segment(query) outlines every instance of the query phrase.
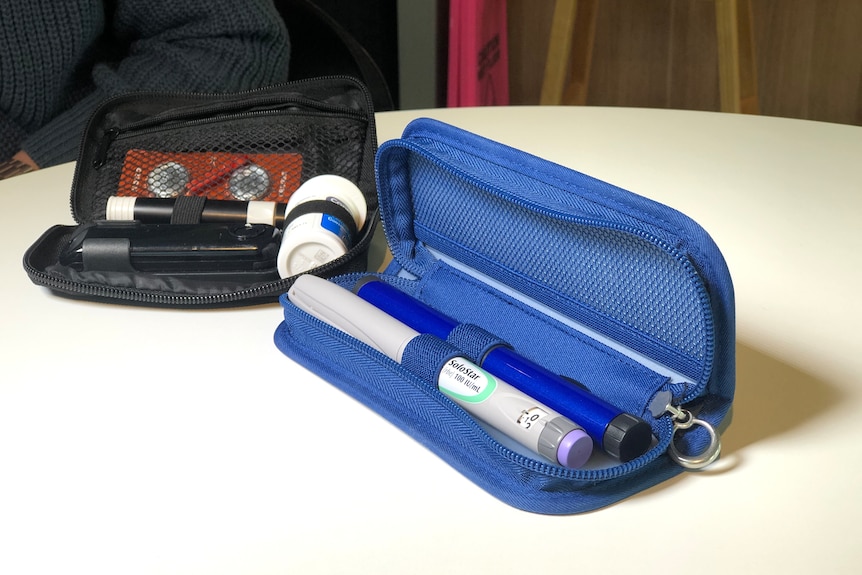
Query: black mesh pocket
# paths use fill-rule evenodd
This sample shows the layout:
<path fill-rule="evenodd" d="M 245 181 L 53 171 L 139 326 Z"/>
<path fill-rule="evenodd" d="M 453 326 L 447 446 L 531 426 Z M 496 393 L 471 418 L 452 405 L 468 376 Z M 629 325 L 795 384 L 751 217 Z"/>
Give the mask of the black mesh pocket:
<path fill-rule="evenodd" d="M 87 195 L 88 205 L 79 206 L 84 213 L 100 218 L 110 196 L 173 198 L 181 196 L 198 196 L 214 199 L 286 202 L 291 194 L 306 180 L 319 174 L 335 174 L 356 182 L 361 180 L 369 123 L 353 114 L 335 115 L 289 109 L 252 112 L 185 121 L 176 121 L 123 130 L 106 136 L 108 141 L 98 167 L 94 169 Z"/>

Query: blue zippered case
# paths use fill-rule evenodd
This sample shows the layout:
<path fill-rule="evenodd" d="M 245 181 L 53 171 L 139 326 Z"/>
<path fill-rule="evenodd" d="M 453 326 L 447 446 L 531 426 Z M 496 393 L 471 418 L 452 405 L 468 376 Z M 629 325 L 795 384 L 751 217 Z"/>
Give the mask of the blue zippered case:
<path fill-rule="evenodd" d="M 449 125 L 423 117 L 408 125 L 401 138 L 383 143 L 377 153 L 376 172 L 381 220 L 394 260 L 379 277 L 443 313 L 485 333 L 555 373 L 579 383 L 597 397 L 648 422 L 654 439 L 645 453 L 625 462 L 597 451 L 584 468 L 569 469 L 519 448 L 469 415 L 425 377 L 441 364 L 432 352 L 399 365 L 381 353 L 298 309 L 283 295 L 284 320 L 275 333 L 276 346 L 290 357 L 383 415 L 481 487 L 509 505 L 528 511 L 550 514 L 572 514 L 604 507 L 689 469 L 711 463 L 719 454 L 719 432 L 728 424 L 735 386 L 734 294 L 729 273 L 718 247 L 699 225 L 678 211 L 591 177 Z M 363 274 L 348 274 L 331 280 L 351 289 Z"/>

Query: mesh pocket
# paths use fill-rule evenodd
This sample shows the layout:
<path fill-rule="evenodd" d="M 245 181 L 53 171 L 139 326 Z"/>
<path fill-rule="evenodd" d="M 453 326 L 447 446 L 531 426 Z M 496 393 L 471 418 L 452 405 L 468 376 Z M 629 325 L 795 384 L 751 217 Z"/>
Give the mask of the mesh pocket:
<path fill-rule="evenodd" d="M 698 285 L 690 267 L 673 253 L 629 231 L 564 218 L 565 205 L 557 204 L 552 211 L 539 204 L 518 204 L 440 168 L 426 158 L 412 157 L 410 187 L 414 190 L 437 190 L 435 194 L 414 194 L 414 229 L 417 239 L 426 245 L 537 300 L 542 303 L 652 357 L 660 356 L 665 364 L 693 378 L 708 351 L 710 327 Z"/>
<path fill-rule="evenodd" d="M 320 174 L 336 174 L 356 182 L 361 176 L 363 152 L 367 130 L 367 122 L 350 117 L 280 112 L 225 117 L 182 123 L 173 122 L 160 126 L 122 132 L 107 149 L 103 165 L 94 173 L 93 184 L 87 195 L 91 205 L 83 207 L 87 213 L 102 215 L 108 198 L 113 195 L 141 197 L 172 198 L 188 195 L 225 200 L 259 200 L 283 202 L 307 179 Z"/>

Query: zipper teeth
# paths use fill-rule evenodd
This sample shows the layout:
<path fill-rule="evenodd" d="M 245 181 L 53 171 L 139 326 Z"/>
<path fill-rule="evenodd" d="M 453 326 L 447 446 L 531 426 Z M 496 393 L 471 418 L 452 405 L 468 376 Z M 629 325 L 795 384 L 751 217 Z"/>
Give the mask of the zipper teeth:
<path fill-rule="evenodd" d="M 520 466 L 544 475 L 568 480 L 587 481 L 597 481 L 616 478 L 630 473 L 650 463 L 660 454 L 664 452 L 670 440 L 670 418 L 665 418 L 666 433 L 661 434 L 665 439 L 637 459 L 608 468 L 583 470 L 566 468 L 524 455 L 511 449 L 500 443 L 485 431 L 474 417 L 470 415 L 433 385 L 421 379 L 412 372 L 374 348 L 322 320 L 303 311 L 297 310 L 314 327 L 369 356 L 377 355 L 390 365 L 406 379 L 416 383 L 415 387 L 428 391 L 432 399 L 447 406 L 452 414 L 473 425 L 486 442 L 502 457 Z"/>
<path fill-rule="evenodd" d="M 121 140 L 129 134 L 142 135 L 173 128 L 176 122 L 180 122 L 185 127 L 189 127 L 251 117 L 275 115 L 288 115 L 293 111 L 331 113 L 349 117 L 360 118 L 364 116 L 357 111 L 338 106 L 321 103 L 310 100 L 288 98 L 286 99 L 268 99 L 252 104 L 260 106 L 270 104 L 288 105 L 293 104 L 300 104 L 306 108 L 299 110 L 289 107 L 283 107 L 275 109 L 259 110 L 233 111 L 229 109 L 217 112 L 214 116 L 183 120 L 183 113 L 179 112 L 154 119 L 143 120 L 135 124 L 131 124 L 117 129 L 117 140 Z M 243 104 L 236 107 L 246 107 L 250 104 Z M 164 126 L 168 123 L 172 123 L 172 126 Z"/>
<path fill-rule="evenodd" d="M 701 310 L 709 309 L 709 297 L 701 281 L 696 281 L 699 276 L 697 271 L 685 255 L 664 240 L 647 231 L 617 223 L 573 216 L 545 208 L 530 202 L 523 201 L 504 193 L 499 193 L 491 186 L 482 185 L 482 189 L 490 193 L 499 195 L 516 204 L 540 213 L 546 216 L 564 220 L 576 224 L 627 233 L 639 237 L 656 246 L 671 256 L 686 270 L 688 278 L 696 287 Z M 714 342 L 713 338 L 709 338 L 705 347 L 704 366 L 702 373 L 706 374 L 710 373 L 712 361 L 714 354 Z M 691 388 L 693 390 L 679 400 L 682 405 L 699 397 L 708 380 L 707 377 Z M 702 313 L 708 331 L 712 332 L 712 318 L 711 313 Z"/>
<path fill-rule="evenodd" d="M 166 294 L 162 292 L 154 293 L 135 288 L 121 288 L 81 282 L 51 275 L 36 268 L 25 261 L 24 266 L 26 272 L 34 283 L 69 294 L 111 299 L 119 301 L 172 306 L 198 306 L 202 307 L 239 302 L 249 299 L 277 296 L 286 291 L 293 282 L 294 277 L 273 280 L 242 290 L 221 294 L 196 295 L 192 294 Z M 373 237 L 373 223 L 372 227 L 356 245 L 345 254 L 310 271 L 318 275 L 325 275 L 339 268 L 364 250 Z"/>
<path fill-rule="evenodd" d="M 487 193 L 501 198 L 513 204 L 551 218 L 586 226 L 623 232 L 639 237 L 658 247 L 666 253 L 672 256 L 687 272 L 689 279 L 699 278 L 697 271 L 685 255 L 664 240 L 645 230 L 607 221 L 570 215 L 527 201 L 475 177 L 473 173 L 464 170 L 444 160 L 433 154 L 427 153 L 425 149 L 411 142 L 400 141 L 393 145 L 405 147 L 427 159 L 437 166 L 476 186 Z M 686 403 L 700 396 L 703 388 L 707 382 L 704 380 L 695 385 L 692 390 L 681 399 L 679 403 Z M 701 281 L 693 281 L 697 288 L 701 309 L 709 308 L 709 297 Z M 711 367 L 714 354 L 714 341 L 710 340 L 706 348 L 705 368 Z M 397 245 L 391 237 L 385 221 L 381 220 L 389 245 Z M 712 329 L 711 313 L 703 315 L 708 323 L 707 328 Z M 405 269 L 415 272 L 410 266 L 398 261 Z M 704 369 L 702 373 L 709 373 L 710 369 Z"/>
<path fill-rule="evenodd" d="M 224 294 L 211 294 L 203 296 L 179 294 L 172 295 L 161 293 L 152 293 L 134 288 L 122 288 L 83 283 L 53 276 L 27 265 L 25 270 L 35 283 L 72 295 L 86 296 L 98 298 L 103 298 L 132 303 L 157 304 L 172 306 L 186 306 L 224 304 L 271 295 L 275 296 L 285 290 L 290 283 L 290 279 L 283 279 L 262 284 L 246 290 L 232 292 Z"/>

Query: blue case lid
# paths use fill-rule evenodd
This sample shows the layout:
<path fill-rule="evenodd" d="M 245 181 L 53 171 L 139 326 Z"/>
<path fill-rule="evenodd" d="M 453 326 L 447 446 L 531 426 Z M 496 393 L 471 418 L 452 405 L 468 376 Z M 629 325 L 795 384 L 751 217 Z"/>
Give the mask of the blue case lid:
<path fill-rule="evenodd" d="M 676 389 L 676 399 L 684 404 L 698 398 L 716 403 L 706 407 L 706 417 L 717 426 L 729 409 L 735 386 L 735 341 L 733 285 L 724 258 L 709 234 L 691 218 L 669 207 L 584 174 L 436 120 L 421 118 L 406 126 L 402 138 L 381 144 L 376 164 L 378 194 L 384 230 L 397 267 L 421 279 L 437 268 L 441 259 L 490 280 L 496 287 L 526 296 L 532 302 L 578 324 L 591 333 L 632 351 L 644 361 L 664 366 L 690 384 Z"/>

